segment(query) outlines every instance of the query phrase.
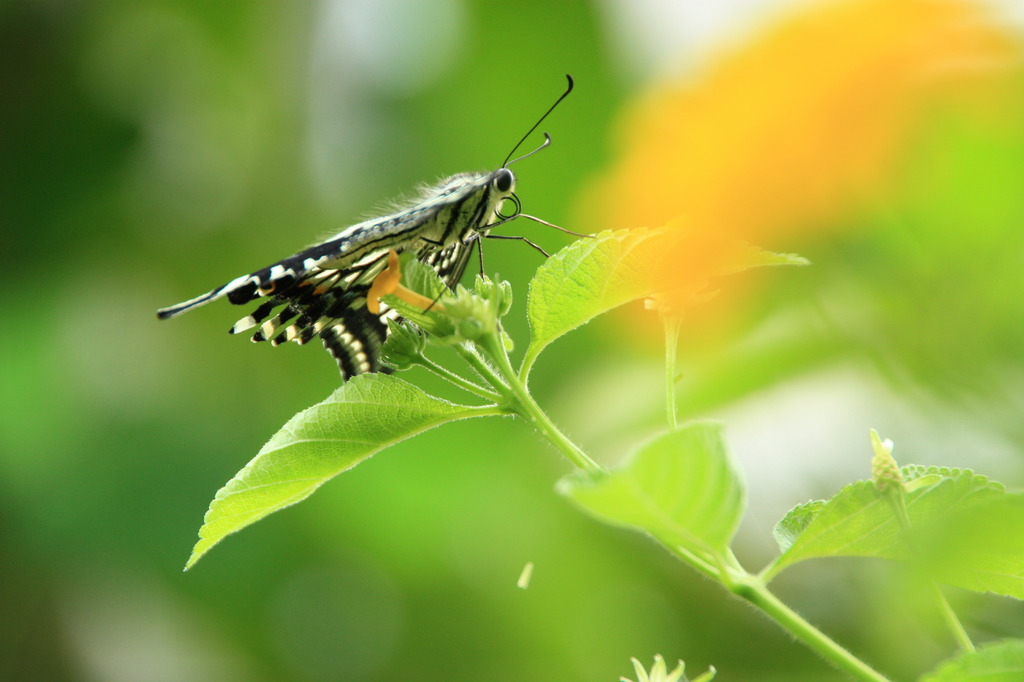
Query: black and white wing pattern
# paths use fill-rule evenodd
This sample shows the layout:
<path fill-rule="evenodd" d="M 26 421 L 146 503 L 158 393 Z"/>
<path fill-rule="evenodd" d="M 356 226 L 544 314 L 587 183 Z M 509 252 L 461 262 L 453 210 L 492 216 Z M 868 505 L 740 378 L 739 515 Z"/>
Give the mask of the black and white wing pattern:
<path fill-rule="evenodd" d="M 337 363 L 343 379 L 360 373 L 381 371 L 379 349 L 387 334 L 386 318 L 394 313 L 383 306 L 380 315 L 372 314 L 367 308 L 367 296 L 374 277 L 383 269 L 387 259 L 387 251 L 357 267 L 345 269 L 316 269 L 271 296 L 249 315 L 236 322 L 229 332 L 237 334 L 256 329 L 251 338 L 253 342 L 267 341 L 276 346 L 288 341 L 303 345 L 318 337 Z"/>
<path fill-rule="evenodd" d="M 474 248 L 479 240 L 466 244 L 459 242 L 445 248 L 432 250 L 420 257 L 421 261 L 432 268 L 438 276 L 450 289 L 454 289 L 461 279 L 464 273 Z"/>
<path fill-rule="evenodd" d="M 387 371 L 380 362 L 380 347 L 388 334 L 387 319 L 398 315 L 382 304 L 379 315 L 367 310 L 367 296 L 374 279 L 385 269 L 390 251 L 414 251 L 415 257 L 432 267 L 450 288 L 460 280 L 475 243 L 497 219 L 498 206 L 513 193 L 514 176 L 505 168 L 485 175 L 455 175 L 428 192 L 418 204 L 392 215 L 353 225 L 328 240 L 257 271 L 239 277 L 203 295 L 158 311 L 159 319 L 171 318 L 222 297 L 239 306 L 261 300 L 253 312 L 239 320 L 229 331 L 235 335 L 255 329 L 251 338 L 254 342 L 267 341 L 276 346 L 290 340 L 303 345 L 317 337 L 338 363 L 343 379 L 365 372 Z"/>
<path fill-rule="evenodd" d="M 336 361 L 343 378 L 380 370 L 379 347 L 388 333 L 385 319 L 390 311 L 375 316 L 366 309 L 366 297 L 374 278 L 386 265 L 388 250 L 378 250 L 368 253 L 357 262 L 345 267 L 323 267 L 305 262 L 315 257 L 308 250 L 260 270 L 238 278 L 197 298 L 159 311 L 159 318 L 169 318 L 224 296 L 233 304 L 244 305 L 254 302 L 260 303 L 250 314 L 237 321 L 229 331 L 235 335 L 254 330 L 251 338 L 253 342 L 267 341 L 276 346 L 288 341 L 303 345 L 319 337 Z"/>

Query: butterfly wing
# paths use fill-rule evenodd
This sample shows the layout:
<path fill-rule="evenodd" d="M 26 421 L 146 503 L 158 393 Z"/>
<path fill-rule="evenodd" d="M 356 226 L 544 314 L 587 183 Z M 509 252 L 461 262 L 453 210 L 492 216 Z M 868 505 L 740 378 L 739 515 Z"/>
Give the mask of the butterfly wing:
<path fill-rule="evenodd" d="M 318 337 L 337 363 L 343 379 L 364 372 L 388 371 L 380 362 L 380 348 L 388 334 L 387 318 L 399 319 L 397 313 L 381 303 L 381 315 L 372 314 L 366 307 L 368 293 L 373 280 L 383 268 L 387 258 L 387 250 L 362 259 L 357 266 L 344 269 L 317 269 L 282 287 L 279 279 L 279 292 L 236 323 L 230 331 L 235 335 L 256 327 L 252 338 L 254 342 L 269 340 L 275 346 L 290 341 L 303 345 Z M 473 250 L 473 244 L 458 242 L 443 249 L 425 245 L 419 250 L 418 258 L 433 269 L 449 288 L 453 288 L 461 279 Z M 252 293 L 250 299 L 258 297 L 260 293 Z"/>
<path fill-rule="evenodd" d="M 473 250 L 476 240 L 469 243 L 457 242 L 445 248 L 432 250 L 420 256 L 420 260 L 433 269 L 441 280 L 450 288 L 454 289 L 461 279 Z"/>
<path fill-rule="evenodd" d="M 343 378 L 366 372 L 382 371 L 378 349 L 387 335 L 386 319 L 395 313 L 387 308 L 379 315 L 371 314 L 366 306 L 368 293 L 373 280 L 385 267 L 388 250 L 378 250 L 367 254 L 355 263 L 343 268 L 313 268 L 291 281 L 279 279 L 273 293 L 250 314 L 237 322 L 229 331 L 235 335 L 256 328 L 251 338 L 254 342 L 269 341 L 275 346 L 290 341 L 303 345 L 318 337 L 337 363 Z M 265 295 L 266 289 L 257 288 L 249 300 Z"/>
<path fill-rule="evenodd" d="M 234 335 L 256 328 L 251 338 L 256 342 L 268 340 L 275 346 L 289 340 L 303 345 L 318 336 L 338 364 L 343 378 L 365 372 L 382 371 L 380 347 L 387 335 L 387 319 L 398 315 L 383 304 L 379 315 L 368 312 L 366 298 L 375 277 L 385 268 L 388 252 L 413 250 L 417 258 L 431 266 L 449 287 L 454 287 L 464 271 L 475 241 L 466 237 L 491 222 L 502 197 L 492 192 L 495 173 L 481 176 L 467 174 L 455 175 L 425 193 L 420 202 L 394 215 L 351 226 L 330 239 L 255 272 L 243 275 L 198 297 L 158 311 L 159 319 L 171 318 L 222 297 L 240 306 L 262 298 L 263 302 L 250 314 L 237 322 L 230 330 Z M 506 185 L 502 191 L 510 194 L 512 185 Z"/>
<path fill-rule="evenodd" d="M 225 296 L 231 303 L 241 305 L 260 297 L 265 297 L 286 290 L 296 283 L 323 270 L 322 265 L 363 262 L 368 258 L 373 262 L 379 257 L 381 249 L 375 249 L 369 253 L 358 249 L 352 233 L 363 226 L 359 224 L 330 239 L 259 270 L 236 278 L 224 285 L 187 301 L 157 311 L 158 319 L 168 319 Z"/>
<path fill-rule="evenodd" d="M 351 236 L 366 234 L 365 225 L 357 225 L 331 239 L 254 272 L 246 274 L 195 298 L 157 311 L 160 319 L 174 317 L 214 300 L 226 297 L 233 304 L 244 305 L 258 300 L 262 301 L 251 314 L 239 320 L 229 331 L 235 335 L 256 328 L 251 339 L 255 342 L 269 340 L 275 346 L 287 341 L 305 344 L 318 336 L 336 361 L 344 378 L 363 372 L 380 371 L 379 347 L 387 333 L 386 317 L 394 314 L 391 310 L 376 316 L 366 309 L 366 297 L 373 280 L 386 265 L 389 248 L 366 247 Z"/>

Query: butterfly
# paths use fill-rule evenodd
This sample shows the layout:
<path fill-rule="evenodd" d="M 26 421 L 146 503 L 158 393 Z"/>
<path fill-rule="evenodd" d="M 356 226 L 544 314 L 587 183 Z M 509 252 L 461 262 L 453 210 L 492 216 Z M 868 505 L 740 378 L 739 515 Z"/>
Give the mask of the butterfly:
<path fill-rule="evenodd" d="M 462 277 L 473 249 L 482 238 L 521 239 L 543 253 L 539 246 L 520 236 L 490 235 L 490 230 L 519 216 L 549 225 L 546 221 L 522 213 L 522 205 L 515 191 L 516 178 L 508 166 L 550 145 L 551 138 L 546 132 L 541 147 L 510 161 L 516 150 L 574 87 L 571 75 L 566 90 L 514 147 L 500 168 L 487 173 L 458 173 L 425 190 L 408 206 L 391 214 L 353 224 L 323 241 L 258 270 L 240 276 L 204 294 L 156 312 L 159 319 L 169 319 L 222 297 L 239 306 L 259 302 L 255 309 L 232 326 L 229 332 L 236 335 L 254 329 L 253 342 L 268 341 L 275 346 L 290 341 L 303 345 L 318 337 L 337 363 L 343 380 L 364 372 L 388 371 L 381 361 L 380 349 L 388 333 L 387 320 L 397 318 L 396 313 L 370 295 L 374 284 L 397 254 L 407 253 L 431 267 L 449 288 L 453 288 Z M 501 213 L 506 201 L 515 208 L 510 214 Z"/>

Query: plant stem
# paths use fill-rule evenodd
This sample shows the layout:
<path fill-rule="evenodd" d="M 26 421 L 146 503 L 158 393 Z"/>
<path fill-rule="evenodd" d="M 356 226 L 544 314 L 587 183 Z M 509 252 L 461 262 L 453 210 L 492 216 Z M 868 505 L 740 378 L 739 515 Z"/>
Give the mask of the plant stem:
<path fill-rule="evenodd" d="M 656 541 L 664 547 L 674 556 L 698 572 L 703 574 L 712 579 L 719 582 L 723 581 L 723 577 L 720 567 L 708 561 L 703 557 L 691 551 L 679 546 L 670 543 L 660 538 L 655 537 Z"/>
<path fill-rule="evenodd" d="M 676 368 L 678 341 L 681 324 L 681 317 L 677 314 L 662 314 L 662 320 L 665 334 L 666 356 L 666 413 L 668 425 L 671 430 L 677 430 L 676 381 Z"/>
<path fill-rule="evenodd" d="M 545 412 L 540 408 L 529 393 L 525 391 L 516 378 L 512 386 L 517 396 L 521 415 L 530 420 L 534 427 L 539 431 L 568 459 L 578 468 L 589 471 L 603 471 L 603 467 L 593 460 L 558 428 L 547 416 Z"/>
<path fill-rule="evenodd" d="M 495 389 L 496 393 L 507 401 L 511 400 L 513 396 L 509 387 L 480 356 L 477 352 L 459 344 L 454 346 L 455 351 L 469 364 L 473 367 L 476 372 Z"/>
<path fill-rule="evenodd" d="M 511 391 L 513 400 L 513 408 L 518 414 L 526 419 L 571 462 L 578 468 L 589 471 L 603 471 L 603 467 L 593 460 L 554 424 L 536 402 L 517 375 L 500 340 L 500 333 L 489 338 L 492 342 L 485 347 L 488 356 L 492 358 L 505 383 Z"/>
<path fill-rule="evenodd" d="M 878 673 L 804 619 L 774 596 L 759 578 L 746 572 L 730 553 L 715 564 L 710 563 L 704 558 L 685 549 L 655 538 L 661 544 L 671 553 L 685 563 L 723 585 L 733 594 L 758 608 L 799 641 L 839 669 L 845 671 L 854 678 L 874 682 L 887 682 L 887 678 Z"/>
<path fill-rule="evenodd" d="M 754 605 L 774 620 L 801 642 L 838 668 L 856 679 L 872 682 L 888 682 L 888 679 L 870 667 L 805 620 L 776 597 L 759 581 L 755 579 L 736 584 L 732 592 Z"/>
<path fill-rule="evenodd" d="M 531 345 L 527 350 L 522 362 L 518 375 L 521 382 L 525 385 L 528 379 L 529 374 L 535 361 L 538 356 L 538 352 L 535 352 Z"/>
<path fill-rule="evenodd" d="M 942 616 L 952 631 L 961 648 L 965 651 L 971 652 L 975 652 L 975 647 L 965 629 L 938 585 L 932 581 L 931 586 L 935 594 Z"/>
<path fill-rule="evenodd" d="M 495 403 L 500 397 L 496 392 L 491 391 L 464 378 L 429 360 L 428 358 L 421 356 L 418 361 L 418 364 L 438 376 L 461 388 L 482 398 Z"/>

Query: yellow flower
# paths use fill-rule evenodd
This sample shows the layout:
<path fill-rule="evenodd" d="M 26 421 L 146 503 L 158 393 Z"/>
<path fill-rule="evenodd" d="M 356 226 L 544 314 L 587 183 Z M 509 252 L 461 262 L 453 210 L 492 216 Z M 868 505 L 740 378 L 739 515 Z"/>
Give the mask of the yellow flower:
<path fill-rule="evenodd" d="M 682 218 L 691 248 L 695 233 L 740 238 L 771 249 L 781 237 L 812 229 L 836 228 L 843 213 L 866 195 L 876 196 L 891 184 L 899 157 L 930 107 L 942 101 L 976 101 L 989 90 L 977 86 L 990 83 L 1019 52 L 1012 36 L 991 20 L 979 4 L 965 0 L 848 0 L 807 6 L 681 82 L 664 84 L 644 96 L 623 119 L 619 157 L 588 194 L 588 223 L 597 228 L 657 227 Z M 711 238 L 706 250 L 681 249 L 667 278 L 685 278 L 688 271 L 705 270 L 720 257 Z"/>

